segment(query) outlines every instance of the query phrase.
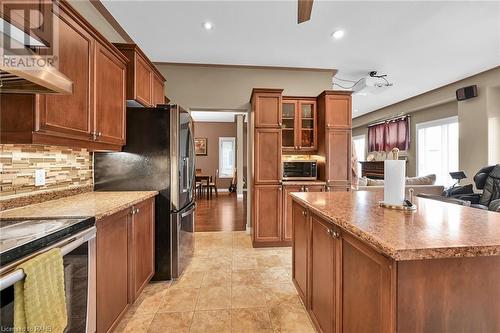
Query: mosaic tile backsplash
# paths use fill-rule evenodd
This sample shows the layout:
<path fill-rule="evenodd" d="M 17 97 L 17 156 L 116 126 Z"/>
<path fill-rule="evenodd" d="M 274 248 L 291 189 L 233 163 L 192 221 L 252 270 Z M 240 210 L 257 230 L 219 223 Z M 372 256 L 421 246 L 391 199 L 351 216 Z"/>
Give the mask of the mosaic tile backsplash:
<path fill-rule="evenodd" d="M 0 147 L 0 197 L 32 194 L 45 190 L 62 190 L 76 186 L 86 185 L 91 187 L 92 183 L 92 154 L 85 149 L 75 149 L 63 147 L 36 145 L 20 145 L 2 144 Z M 41 186 L 35 186 L 35 169 L 45 169 L 45 185 Z"/>

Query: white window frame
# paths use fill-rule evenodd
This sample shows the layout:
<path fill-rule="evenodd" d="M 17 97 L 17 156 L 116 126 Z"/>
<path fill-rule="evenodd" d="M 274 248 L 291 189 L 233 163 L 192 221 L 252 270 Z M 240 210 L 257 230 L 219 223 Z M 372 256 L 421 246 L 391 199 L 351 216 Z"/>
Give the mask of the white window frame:
<path fill-rule="evenodd" d="M 359 161 L 363 161 L 366 159 L 367 153 L 367 135 L 365 134 L 360 134 L 362 135 L 357 135 L 352 137 L 353 142 L 353 144 L 355 140 L 363 139 L 365 143 L 364 151 L 361 154 L 363 155 L 363 159 L 360 159 L 360 152 L 359 152 L 356 150 L 357 157 Z"/>
<path fill-rule="evenodd" d="M 234 168 L 236 168 L 236 138 L 234 137 L 219 137 L 219 159 L 218 163 L 219 173 L 219 178 L 226 179 L 230 178 L 232 179 L 234 171 Z M 222 171 L 222 157 L 223 155 L 221 150 L 223 141 L 224 142 L 228 142 L 226 141 L 231 141 L 233 145 L 233 169 L 230 175 L 228 174 L 223 174 Z"/>
<path fill-rule="evenodd" d="M 450 116 L 452 117 L 448 117 L 430 121 L 422 122 L 416 124 L 415 143 L 416 148 L 415 146 L 416 152 L 415 150 L 416 160 L 416 170 L 417 176 L 421 174 L 419 169 L 420 165 L 419 161 L 420 157 L 418 151 L 419 153 L 419 130 L 425 128 L 444 125 L 454 123 L 458 123 L 458 116 Z M 440 185 L 445 185 L 443 184 L 437 184 Z"/>

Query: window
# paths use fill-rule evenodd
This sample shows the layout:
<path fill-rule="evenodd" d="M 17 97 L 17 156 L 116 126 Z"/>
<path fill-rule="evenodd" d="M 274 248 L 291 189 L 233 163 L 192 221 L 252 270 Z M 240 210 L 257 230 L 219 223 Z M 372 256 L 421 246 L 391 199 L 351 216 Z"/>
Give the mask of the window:
<path fill-rule="evenodd" d="M 235 149 L 236 151 L 235 138 L 233 137 L 219 137 L 219 178 L 232 178 L 235 167 Z"/>
<path fill-rule="evenodd" d="M 366 149 L 366 136 L 364 135 L 353 136 L 353 146 L 355 150 L 358 161 L 365 161 L 366 157 L 365 153 Z M 358 171 L 357 175 L 358 174 L 361 178 L 361 165 L 359 162 L 357 165 Z"/>
<path fill-rule="evenodd" d="M 418 176 L 430 174 L 436 174 L 436 184 L 448 186 L 454 183 L 448 173 L 452 171 L 458 171 L 458 117 L 448 118 L 417 124 L 417 170 Z"/>

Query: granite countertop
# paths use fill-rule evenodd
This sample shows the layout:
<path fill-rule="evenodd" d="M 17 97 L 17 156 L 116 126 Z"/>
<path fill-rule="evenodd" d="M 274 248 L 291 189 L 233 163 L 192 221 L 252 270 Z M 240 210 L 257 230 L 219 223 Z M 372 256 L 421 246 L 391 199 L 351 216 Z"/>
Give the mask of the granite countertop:
<path fill-rule="evenodd" d="M 317 180 L 292 180 L 286 181 L 288 180 L 283 180 L 282 183 L 282 185 L 321 185 L 326 185 L 326 182 Z"/>
<path fill-rule="evenodd" d="M 52 200 L 3 211 L 0 212 L 0 219 L 6 219 L 37 218 L 73 217 L 92 216 L 97 220 L 104 218 L 149 198 L 156 196 L 159 193 L 155 191 L 125 191 L 121 192 L 91 192 L 65 197 L 60 199 Z"/>
<path fill-rule="evenodd" d="M 294 199 L 338 226 L 361 239 L 385 255 L 398 261 L 423 259 L 486 256 L 500 255 L 500 214 L 493 212 L 417 197 L 415 201 L 418 210 L 412 212 L 400 211 L 379 207 L 377 202 L 383 200 L 383 192 L 355 191 L 353 192 L 319 192 L 295 193 L 291 194 Z"/>

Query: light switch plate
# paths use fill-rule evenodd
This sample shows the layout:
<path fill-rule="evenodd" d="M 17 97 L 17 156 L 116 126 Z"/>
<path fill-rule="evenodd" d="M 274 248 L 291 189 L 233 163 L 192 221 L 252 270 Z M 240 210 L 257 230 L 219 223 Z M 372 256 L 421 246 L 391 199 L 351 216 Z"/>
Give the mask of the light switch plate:
<path fill-rule="evenodd" d="M 45 185 L 45 175 L 46 177 L 45 170 L 43 169 L 36 169 L 35 172 L 35 186 L 41 186 Z"/>

